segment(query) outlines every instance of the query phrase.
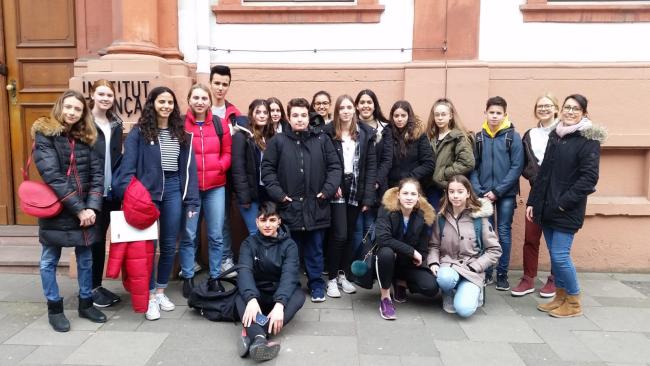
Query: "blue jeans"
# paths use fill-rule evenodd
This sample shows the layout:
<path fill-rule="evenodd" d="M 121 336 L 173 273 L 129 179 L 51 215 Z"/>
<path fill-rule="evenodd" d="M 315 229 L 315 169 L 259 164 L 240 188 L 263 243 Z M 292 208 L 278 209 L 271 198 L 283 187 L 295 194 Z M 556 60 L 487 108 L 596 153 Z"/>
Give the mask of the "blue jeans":
<path fill-rule="evenodd" d="M 516 206 L 515 197 L 501 197 L 494 204 L 497 217 L 496 229 L 502 250 L 502 254 L 498 261 L 497 270 L 497 274 L 507 274 L 509 267 L 511 249 L 512 239 L 512 225 L 514 213 Z M 489 219 L 492 226 L 494 227 L 494 218 L 492 215 Z M 489 268 L 486 272 L 491 272 L 492 268 Z"/>
<path fill-rule="evenodd" d="M 376 207 L 372 207 L 365 212 L 360 212 L 358 216 L 353 240 L 353 249 L 353 260 L 359 258 L 361 254 L 359 252 L 361 249 L 361 244 L 364 236 L 368 231 L 376 219 L 378 211 Z"/>
<path fill-rule="evenodd" d="M 154 243 L 160 246 L 157 269 L 154 261 L 150 283 L 150 290 L 157 288 L 166 288 L 169 280 L 173 265 L 176 249 L 176 245 L 181 229 L 181 225 L 185 214 L 183 206 L 180 180 L 180 176 L 176 174 L 177 175 L 165 176 L 164 191 L 162 201 L 154 201 L 157 205 L 160 211 L 159 224 L 159 239 Z"/>
<path fill-rule="evenodd" d="M 481 288 L 475 284 L 460 276 L 457 271 L 450 267 L 440 267 L 437 273 L 437 282 L 440 288 L 445 294 L 449 294 L 453 288 L 457 290 L 454 296 L 454 307 L 458 315 L 462 317 L 469 317 L 476 311 Z"/>
<path fill-rule="evenodd" d="M 301 250 L 303 257 L 308 280 L 308 286 L 311 291 L 318 288 L 324 289 L 325 283 L 321 275 L 324 269 L 323 248 L 323 244 L 325 229 L 317 229 L 319 230 L 305 231 L 292 231 L 291 236 Z"/>
<path fill-rule="evenodd" d="M 223 228 L 223 234 L 222 259 L 232 259 L 233 257 L 232 247 L 231 230 L 230 212 L 232 203 L 232 190 L 227 184 L 225 187 L 225 210 Z"/>
<path fill-rule="evenodd" d="M 252 201 L 249 208 L 245 208 L 239 204 L 239 210 L 250 236 L 258 232 L 256 222 L 257 215 L 259 208 L 259 202 Z"/>
<path fill-rule="evenodd" d="M 552 272 L 555 277 L 556 287 L 565 289 L 569 295 L 578 295 L 580 291 L 576 270 L 571 258 L 570 253 L 573 241 L 574 234 L 561 231 L 549 227 L 543 226 L 544 237 L 550 254 Z"/>
<path fill-rule="evenodd" d="M 42 253 L 40 261 L 40 273 L 44 294 L 47 300 L 52 301 L 57 301 L 61 299 L 58 285 L 56 279 L 56 270 L 61 254 L 62 247 L 56 246 L 42 245 Z M 77 273 L 79 289 L 79 297 L 85 299 L 92 297 L 92 252 L 91 247 L 81 246 L 76 246 L 75 251 L 77 266 Z"/>
<path fill-rule="evenodd" d="M 204 191 L 200 191 L 200 196 L 199 211 L 203 209 L 203 217 L 205 217 L 208 234 L 208 241 L 210 277 L 215 278 L 221 273 L 221 267 L 223 244 L 223 228 L 225 213 L 225 187 L 217 187 Z M 185 214 L 185 226 L 181 242 L 180 241 L 179 251 L 181 270 L 181 275 L 185 278 L 190 278 L 194 277 L 194 266 L 196 251 L 195 241 L 197 234 L 197 229 L 200 223 L 200 216 L 198 214 L 189 219 Z"/>

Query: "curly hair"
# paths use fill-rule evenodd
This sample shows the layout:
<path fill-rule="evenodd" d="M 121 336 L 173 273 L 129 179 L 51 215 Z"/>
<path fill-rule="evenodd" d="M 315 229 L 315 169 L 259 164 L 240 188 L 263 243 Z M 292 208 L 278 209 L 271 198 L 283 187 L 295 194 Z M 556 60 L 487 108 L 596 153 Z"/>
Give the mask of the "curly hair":
<path fill-rule="evenodd" d="M 407 145 L 416 140 L 422 135 L 419 132 L 421 122 L 415 114 L 409 102 L 404 100 L 400 100 L 394 103 L 390 111 L 390 115 L 392 130 L 394 141 L 397 146 L 398 157 L 403 158 L 407 152 Z M 401 129 L 397 127 L 393 119 L 394 112 L 398 109 L 403 109 L 407 114 L 407 122 L 405 127 Z"/>
<path fill-rule="evenodd" d="M 75 90 L 70 90 L 65 91 L 56 101 L 51 111 L 50 118 L 58 122 L 65 127 L 68 135 L 89 145 L 94 145 L 97 137 L 97 131 L 89 108 L 85 98 L 82 94 Z M 71 97 L 75 98 L 83 104 L 83 112 L 78 122 L 71 126 L 64 122 L 63 111 L 64 100 Z"/>
<path fill-rule="evenodd" d="M 155 108 L 155 101 L 162 93 L 168 93 L 172 96 L 174 103 L 173 110 L 168 119 L 168 123 L 170 135 L 178 140 L 180 145 L 185 145 L 189 143 L 185 133 L 184 122 L 181 117 L 178 104 L 177 99 L 173 91 L 167 87 L 161 86 L 151 90 L 146 100 L 140 117 L 137 124 L 147 143 L 157 142 L 159 131 L 157 119 L 157 114 Z"/>

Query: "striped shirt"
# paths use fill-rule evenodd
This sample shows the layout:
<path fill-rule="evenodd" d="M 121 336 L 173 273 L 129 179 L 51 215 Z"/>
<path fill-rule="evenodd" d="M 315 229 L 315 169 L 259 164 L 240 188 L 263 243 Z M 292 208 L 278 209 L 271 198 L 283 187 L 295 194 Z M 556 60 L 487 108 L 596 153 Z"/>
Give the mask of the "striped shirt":
<path fill-rule="evenodd" d="M 174 172 L 179 170 L 178 162 L 180 151 L 180 146 L 178 140 L 170 135 L 169 129 L 159 129 L 159 139 L 161 154 L 161 163 L 163 171 L 169 171 Z"/>

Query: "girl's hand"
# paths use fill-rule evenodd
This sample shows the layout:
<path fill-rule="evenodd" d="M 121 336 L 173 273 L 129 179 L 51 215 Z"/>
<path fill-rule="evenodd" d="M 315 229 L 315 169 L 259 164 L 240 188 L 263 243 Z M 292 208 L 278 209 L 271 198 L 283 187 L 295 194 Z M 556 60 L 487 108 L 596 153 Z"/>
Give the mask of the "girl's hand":
<path fill-rule="evenodd" d="M 422 263 L 422 255 L 416 250 L 414 250 L 413 257 L 413 262 L 416 266 L 420 266 Z"/>
<path fill-rule="evenodd" d="M 335 198 L 341 198 L 342 196 L 342 191 L 340 187 L 337 190 L 336 195 L 335 193 Z"/>
<path fill-rule="evenodd" d="M 189 218 L 191 218 L 198 214 L 198 212 L 192 211 L 188 211 L 187 216 Z"/>
<path fill-rule="evenodd" d="M 93 225 L 95 222 L 96 216 L 95 212 L 91 209 L 84 209 L 79 212 L 77 216 L 80 221 L 80 227 L 85 227 Z"/>
<path fill-rule="evenodd" d="M 284 313 L 284 306 L 280 303 L 276 303 L 274 307 L 268 316 L 269 320 L 269 325 L 268 332 L 271 334 L 276 335 L 280 332 L 283 327 Z"/>
<path fill-rule="evenodd" d="M 434 276 L 437 276 L 437 273 L 439 269 L 439 265 L 437 264 L 433 264 L 429 267 Z"/>
<path fill-rule="evenodd" d="M 285 196 L 285 198 L 283 200 L 284 203 L 288 203 L 293 201 L 292 200 L 289 196 Z"/>
<path fill-rule="evenodd" d="M 242 323 L 244 327 L 249 327 L 255 319 L 258 313 L 262 313 L 260 307 L 256 299 L 252 299 L 247 303 L 245 311 L 242 317 Z"/>
<path fill-rule="evenodd" d="M 363 207 L 362 205 L 361 212 L 367 212 L 369 209 L 369 207 L 365 205 Z"/>
<path fill-rule="evenodd" d="M 495 202 L 497 199 L 496 195 L 491 191 L 485 194 L 484 197 L 488 198 L 491 202 Z"/>
<path fill-rule="evenodd" d="M 531 206 L 527 206 L 526 209 L 526 218 L 529 222 L 533 222 L 534 217 L 533 216 L 533 207 Z"/>

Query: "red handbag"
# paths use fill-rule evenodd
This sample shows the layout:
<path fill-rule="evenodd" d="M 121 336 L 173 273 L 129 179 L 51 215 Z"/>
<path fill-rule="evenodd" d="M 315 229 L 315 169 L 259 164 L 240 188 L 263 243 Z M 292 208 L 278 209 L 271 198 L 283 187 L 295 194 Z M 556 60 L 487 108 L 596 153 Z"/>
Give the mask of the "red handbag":
<path fill-rule="evenodd" d="M 19 185 L 18 194 L 20 201 L 20 207 L 22 211 L 28 215 L 40 218 L 50 218 L 58 215 L 63 210 L 63 206 L 53 190 L 45 183 L 30 180 L 27 173 L 32 160 L 32 157 L 35 146 L 35 141 L 32 147 L 32 153 L 29 158 L 25 168 L 21 169 L 23 176 L 23 182 Z M 70 165 L 67 172 L 67 176 L 69 176 L 74 162 L 74 140 L 71 141 L 71 148 Z"/>

